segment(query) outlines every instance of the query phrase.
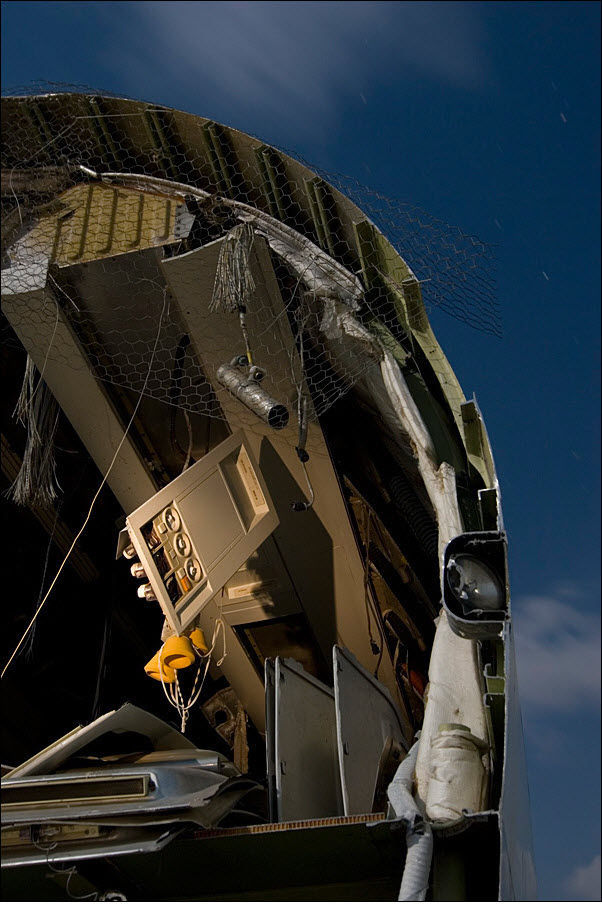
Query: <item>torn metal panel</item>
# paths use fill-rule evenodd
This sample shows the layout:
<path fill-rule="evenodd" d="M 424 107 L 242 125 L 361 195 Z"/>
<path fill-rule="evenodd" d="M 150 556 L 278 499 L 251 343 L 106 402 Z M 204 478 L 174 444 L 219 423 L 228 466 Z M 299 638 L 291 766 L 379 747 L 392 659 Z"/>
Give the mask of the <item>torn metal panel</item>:
<path fill-rule="evenodd" d="M 397 741 L 406 752 L 411 741 L 411 727 L 404 722 L 387 689 L 362 666 L 349 651 L 336 646 L 333 649 L 334 688 L 335 694 L 338 755 L 344 811 L 346 815 L 370 812 L 373 807 L 381 757 L 389 741 Z"/>
<path fill-rule="evenodd" d="M 261 788 L 256 782 L 244 777 L 219 753 L 197 749 L 179 733 L 148 713 L 128 704 L 117 711 L 111 712 L 84 729 L 78 728 L 2 778 L 2 845 L 15 865 L 31 862 L 30 838 L 55 835 L 52 846 L 70 854 L 73 841 L 81 842 L 82 856 L 100 856 L 109 852 L 118 853 L 146 849 L 146 843 L 165 837 L 165 825 L 169 834 L 185 823 L 195 823 L 207 827 L 218 824 L 249 792 Z M 74 758 L 79 751 L 104 735 L 121 732 L 139 734 L 151 740 L 155 748 L 151 753 L 79 758 L 90 765 L 74 767 Z M 69 769 L 58 769 L 69 760 Z"/>
<path fill-rule="evenodd" d="M 196 750 L 195 745 L 181 733 L 157 717 L 127 702 L 119 709 L 105 714 L 86 726 L 78 726 L 26 761 L 8 772 L 5 778 L 12 778 L 51 773 L 85 746 L 108 732 L 136 732 L 151 740 L 156 750 L 178 750 L 185 749 Z"/>
<path fill-rule="evenodd" d="M 310 675 L 296 662 L 278 658 L 275 663 L 275 742 L 274 749 L 278 820 L 306 819 L 340 815 L 343 810 L 338 762 L 334 692 Z"/>
<path fill-rule="evenodd" d="M 408 388 L 397 362 L 389 352 L 385 352 L 381 367 L 383 381 L 402 429 L 408 437 L 429 497 L 437 518 L 439 530 L 439 556 L 441 562 L 445 546 L 450 539 L 462 531 L 462 521 L 459 509 L 455 481 L 454 469 L 444 461 L 438 468 L 435 453 L 430 435 Z"/>
<path fill-rule="evenodd" d="M 367 219 L 354 223 L 355 238 L 360 256 L 365 284 L 370 285 L 376 283 L 384 286 L 392 298 L 398 318 L 408 333 L 415 338 L 425 354 L 443 388 L 446 398 L 457 424 L 461 425 L 460 405 L 466 400 L 458 381 L 430 326 L 423 303 L 421 285 L 407 262 L 403 260 L 387 238 Z"/>
<path fill-rule="evenodd" d="M 107 765 L 91 770 L 81 769 L 47 775 L 5 777 L 2 786 L 2 824 L 29 824 L 41 822 L 81 819 L 96 822 L 101 818 L 111 821 L 115 817 L 121 818 L 146 813 L 154 823 L 159 821 L 163 811 L 176 811 L 199 810 L 214 797 L 218 790 L 227 780 L 227 776 L 215 770 L 203 768 L 202 759 L 199 763 L 179 762 L 111 767 Z"/>

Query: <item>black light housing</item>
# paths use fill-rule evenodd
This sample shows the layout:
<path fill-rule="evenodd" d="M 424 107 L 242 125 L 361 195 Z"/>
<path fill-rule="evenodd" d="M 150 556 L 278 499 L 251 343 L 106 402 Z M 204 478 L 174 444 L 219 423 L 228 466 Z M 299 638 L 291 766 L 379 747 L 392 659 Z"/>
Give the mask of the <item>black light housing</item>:
<path fill-rule="evenodd" d="M 483 531 L 461 534 L 451 540 L 445 551 L 442 575 L 442 589 L 443 603 L 451 628 L 457 635 L 471 639 L 485 639 L 499 635 L 508 616 L 508 596 L 507 540 L 504 532 Z"/>

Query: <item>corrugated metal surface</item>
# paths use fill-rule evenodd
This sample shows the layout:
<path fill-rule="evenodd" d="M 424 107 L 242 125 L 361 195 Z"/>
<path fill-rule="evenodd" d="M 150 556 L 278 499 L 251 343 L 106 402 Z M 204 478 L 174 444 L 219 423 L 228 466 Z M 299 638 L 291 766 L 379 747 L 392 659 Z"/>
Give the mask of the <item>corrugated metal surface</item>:
<path fill-rule="evenodd" d="M 42 219 L 23 241 L 23 244 L 36 249 L 37 253 L 45 247 L 50 261 L 62 267 L 140 250 L 173 242 L 176 238 L 175 232 L 177 201 L 160 195 L 96 183 L 74 186 L 58 196 L 52 213 Z"/>

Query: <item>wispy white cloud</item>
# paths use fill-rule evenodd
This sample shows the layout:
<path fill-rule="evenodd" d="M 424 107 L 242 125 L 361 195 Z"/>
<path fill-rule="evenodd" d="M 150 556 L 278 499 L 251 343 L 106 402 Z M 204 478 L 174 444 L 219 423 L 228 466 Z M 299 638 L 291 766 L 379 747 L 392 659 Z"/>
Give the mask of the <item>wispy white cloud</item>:
<path fill-rule="evenodd" d="M 601 857 L 598 853 L 590 863 L 585 866 L 577 867 L 566 882 L 566 890 L 569 896 L 569 900 L 580 901 L 599 901 L 601 893 Z"/>
<path fill-rule="evenodd" d="M 528 708 L 532 707 L 566 709 L 595 704 L 600 701 L 600 616 L 580 609 L 558 598 L 545 596 L 529 596 L 517 599 L 513 608 L 516 624 L 516 646 L 520 696 L 523 704 Z"/>
<path fill-rule="evenodd" d="M 583 592 L 581 587 L 576 581 L 565 580 L 558 583 L 552 587 L 552 596 L 575 601 L 583 596 Z"/>
<path fill-rule="evenodd" d="M 405 72 L 469 88 L 478 86 L 486 71 L 483 28 L 477 4 L 414 2 L 234 2 L 151 2 L 130 4 L 135 21 L 134 35 L 128 28 L 128 53 L 125 61 L 132 71 L 147 71 L 147 81 L 156 82 L 159 77 L 186 83 L 206 96 L 208 90 L 229 102 L 235 112 L 250 107 L 287 119 L 302 116 L 319 119 L 341 108 L 341 101 L 352 96 L 358 99 L 371 79 Z M 391 96 L 392 116 L 399 98 Z"/>

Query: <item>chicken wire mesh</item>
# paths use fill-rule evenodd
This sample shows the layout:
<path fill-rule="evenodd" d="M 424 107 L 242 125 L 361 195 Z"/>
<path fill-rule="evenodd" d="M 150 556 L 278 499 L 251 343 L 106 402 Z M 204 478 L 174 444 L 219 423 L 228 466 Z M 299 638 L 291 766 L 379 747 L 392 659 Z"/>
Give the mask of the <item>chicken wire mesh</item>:
<path fill-rule="evenodd" d="M 305 165 L 347 197 L 360 209 L 366 213 L 399 254 L 410 266 L 420 283 L 426 308 L 436 307 L 455 319 L 478 331 L 502 338 L 503 328 L 497 293 L 495 246 L 465 232 L 458 226 L 445 223 L 415 205 L 390 198 L 362 184 L 352 177 L 326 171 L 306 161 L 301 157 L 296 157 Z"/>
<path fill-rule="evenodd" d="M 4 307 L 11 325 L 26 348 L 42 347 L 44 364 L 50 359 L 73 370 L 88 369 L 97 379 L 195 413 L 222 418 L 227 394 L 249 406 L 249 394 L 264 394 L 281 412 L 270 426 L 282 428 L 290 413 L 299 423 L 322 414 L 388 351 L 403 365 L 420 367 L 420 346 L 431 339 L 422 299 L 476 328 L 499 336 L 501 328 L 495 297 L 493 249 L 409 205 L 391 201 L 343 177 L 327 174 L 235 130 L 160 106 L 61 86 L 3 99 L 2 162 L 2 267 Z"/>

